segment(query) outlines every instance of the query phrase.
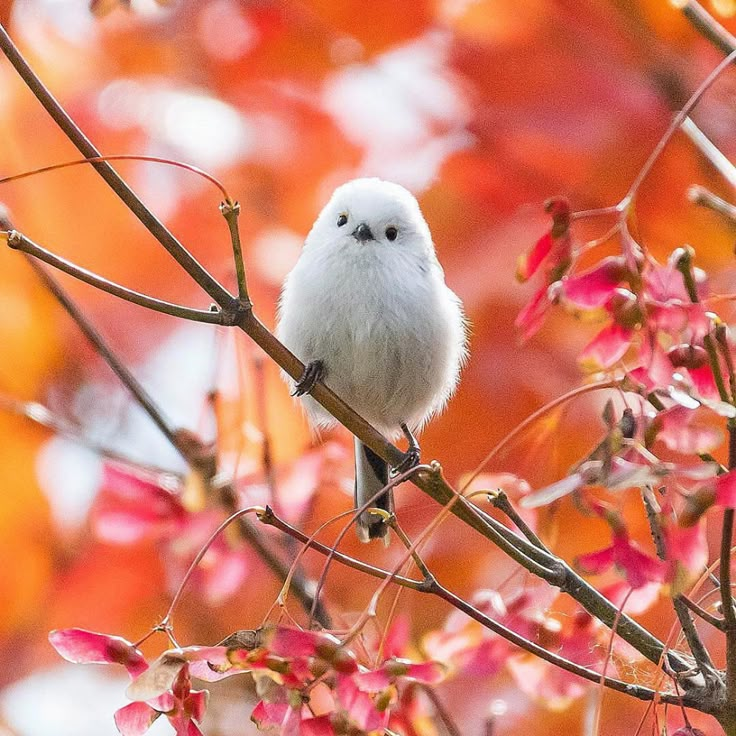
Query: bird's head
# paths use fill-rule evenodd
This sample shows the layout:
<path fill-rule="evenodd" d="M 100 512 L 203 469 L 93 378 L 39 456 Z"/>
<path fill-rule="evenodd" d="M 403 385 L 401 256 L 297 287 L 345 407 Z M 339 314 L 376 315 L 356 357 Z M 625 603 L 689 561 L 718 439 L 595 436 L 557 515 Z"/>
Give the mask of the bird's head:
<path fill-rule="evenodd" d="M 351 248 L 394 248 L 421 253 L 432 253 L 433 247 L 430 233 L 415 197 L 402 186 L 376 178 L 361 178 L 347 182 L 336 189 L 328 203 L 320 214 L 309 236 L 308 242 L 318 242 L 324 245 L 340 245 Z"/>

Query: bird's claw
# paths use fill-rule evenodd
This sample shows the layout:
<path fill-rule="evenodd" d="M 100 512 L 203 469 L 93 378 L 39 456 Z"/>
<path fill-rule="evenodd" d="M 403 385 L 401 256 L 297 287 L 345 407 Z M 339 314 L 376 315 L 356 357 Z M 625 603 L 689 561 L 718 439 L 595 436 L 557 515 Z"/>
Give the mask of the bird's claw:
<path fill-rule="evenodd" d="M 402 461 L 397 465 L 392 468 L 393 475 L 399 475 L 410 470 L 420 463 L 420 451 L 419 447 L 410 447 L 404 454 Z"/>
<path fill-rule="evenodd" d="M 401 462 L 391 470 L 395 476 L 408 471 L 420 463 L 420 448 L 417 441 L 407 424 L 402 423 L 401 428 L 408 442 L 408 447 Z"/>
<path fill-rule="evenodd" d="M 320 360 L 314 360 L 306 364 L 303 373 L 296 382 L 292 396 L 297 397 L 311 393 L 316 383 L 324 377 L 325 371 L 323 362 Z"/>

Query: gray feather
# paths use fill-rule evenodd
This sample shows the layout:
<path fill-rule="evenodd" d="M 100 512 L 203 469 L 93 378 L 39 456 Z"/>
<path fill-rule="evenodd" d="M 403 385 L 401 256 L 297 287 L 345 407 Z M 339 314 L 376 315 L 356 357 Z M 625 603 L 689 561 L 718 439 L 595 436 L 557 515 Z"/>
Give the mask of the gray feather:
<path fill-rule="evenodd" d="M 388 482 L 389 474 L 388 465 L 379 457 L 359 440 L 355 437 L 355 462 L 356 466 L 355 483 L 355 505 L 357 509 L 368 501 L 373 506 L 393 514 L 393 499 L 391 489 L 374 498 Z M 357 521 L 357 528 L 359 537 L 363 542 L 378 538 L 386 540 L 388 533 L 388 527 L 384 522 L 381 516 L 366 511 L 361 514 Z"/>

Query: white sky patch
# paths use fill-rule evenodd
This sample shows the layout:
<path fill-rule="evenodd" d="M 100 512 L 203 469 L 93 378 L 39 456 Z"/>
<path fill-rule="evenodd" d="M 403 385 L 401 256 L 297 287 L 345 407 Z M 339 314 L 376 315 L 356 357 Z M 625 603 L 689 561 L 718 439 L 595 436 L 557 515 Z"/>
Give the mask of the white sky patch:
<path fill-rule="evenodd" d="M 252 251 L 254 255 L 253 264 L 260 276 L 273 285 L 280 285 L 286 276 L 295 264 L 302 250 L 304 236 L 287 228 L 271 228 L 260 232 L 252 245 Z"/>
<path fill-rule="evenodd" d="M 256 29 L 243 11 L 241 5 L 233 0 L 214 0 L 202 7 L 197 20 L 197 25 L 200 43 L 212 57 L 226 61 L 235 61 L 249 52 L 258 41 L 258 34 Z"/>
<path fill-rule="evenodd" d="M 13 28 L 21 31 L 34 48 L 42 49 L 43 38 L 39 36 L 39 26 L 44 23 L 49 23 L 60 36 L 69 42 L 80 43 L 88 41 L 90 37 L 96 35 L 97 31 L 95 25 L 97 21 L 89 9 L 88 3 L 75 0 L 23 0 L 13 5 Z"/>
<path fill-rule="evenodd" d="M 141 128 L 146 137 L 146 148 L 140 153 L 168 158 L 192 164 L 210 173 L 214 173 L 253 153 L 256 134 L 248 119 L 232 106 L 195 88 L 175 88 L 167 80 L 152 77 L 139 80 L 123 78 L 112 81 L 103 88 L 97 98 L 97 112 L 102 122 L 113 129 Z M 164 218 L 174 211 L 179 202 L 183 181 L 190 191 L 210 185 L 192 173 L 160 164 L 137 164 L 133 184 L 144 200 L 155 203 L 156 214 Z"/>
<path fill-rule="evenodd" d="M 38 671 L 4 689 L 0 694 L 0 713 L 16 736 L 119 736 L 113 720 L 114 711 L 130 702 L 124 694 L 130 678 L 123 674 L 119 676 L 110 675 L 110 667 L 83 665 L 62 664 L 54 668 Z M 162 736 L 173 732 L 165 717 L 160 717 L 147 732 L 147 736 Z"/>
<path fill-rule="evenodd" d="M 141 80 L 121 78 L 107 84 L 98 95 L 97 111 L 102 121 L 111 128 L 124 129 L 138 125 L 153 139 L 152 143 L 177 152 L 185 160 L 207 170 L 225 166 L 250 152 L 254 145 L 253 134 L 246 118 L 230 105 L 197 89 L 174 88 L 166 80 L 155 78 Z"/>
<path fill-rule="evenodd" d="M 470 116 L 469 106 L 452 75 L 446 71 L 447 36 L 438 32 L 430 32 L 423 37 L 385 53 L 371 63 L 351 65 L 329 78 L 323 91 L 322 104 L 350 140 L 367 149 L 360 172 L 392 178 L 417 190 L 429 185 L 446 157 L 451 153 L 470 144 L 471 139 L 465 128 Z"/>
<path fill-rule="evenodd" d="M 48 499 L 52 513 L 57 524 L 61 529 L 70 531 L 80 526 L 85 520 L 102 478 L 102 460 L 94 451 L 57 435 L 46 442 L 37 456 L 36 461 L 37 474 L 41 487 Z"/>

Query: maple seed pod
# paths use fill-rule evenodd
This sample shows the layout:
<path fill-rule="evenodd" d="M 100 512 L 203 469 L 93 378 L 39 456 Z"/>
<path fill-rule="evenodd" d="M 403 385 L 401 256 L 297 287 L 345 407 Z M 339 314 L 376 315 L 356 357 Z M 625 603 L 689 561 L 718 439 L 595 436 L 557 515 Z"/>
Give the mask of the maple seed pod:
<path fill-rule="evenodd" d="M 716 491 L 712 488 L 703 488 L 686 498 L 686 504 L 684 509 L 680 516 L 680 525 L 684 527 L 693 527 L 702 516 L 716 501 Z"/>
<path fill-rule="evenodd" d="M 708 363 L 708 355 L 704 348 L 700 346 L 688 344 L 679 344 L 674 346 L 667 351 L 667 356 L 673 367 L 681 367 L 693 369 L 697 369 L 703 367 Z"/>
<path fill-rule="evenodd" d="M 325 674 L 330 668 L 329 663 L 320 658 L 314 657 L 310 658 L 309 665 L 309 669 L 312 674 L 315 678 L 318 678 Z"/>
<path fill-rule="evenodd" d="M 331 661 L 332 666 L 335 671 L 340 673 L 349 674 L 355 671 L 356 667 L 354 659 L 349 652 L 342 648 L 340 648 L 335 653 Z"/>
<path fill-rule="evenodd" d="M 642 322 L 642 316 L 636 295 L 627 289 L 619 286 L 614 292 L 609 303 L 609 307 L 616 323 L 624 327 L 633 328 Z"/>
<path fill-rule="evenodd" d="M 567 232 L 569 228 L 571 211 L 570 203 L 567 198 L 560 196 L 556 196 L 546 200 L 544 204 L 544 210 L 553 218 L 553 225 L 551 231 L 552 238 L 558 238 Z"/>

